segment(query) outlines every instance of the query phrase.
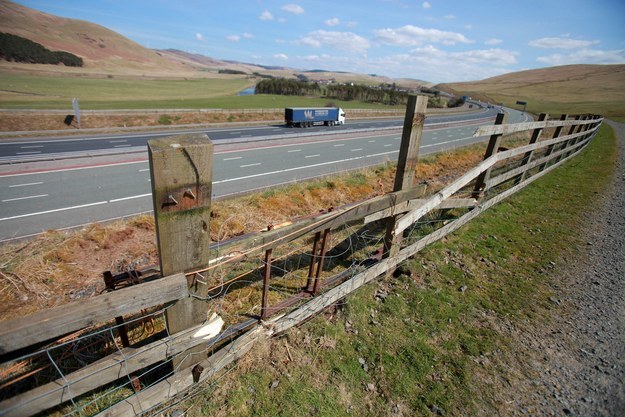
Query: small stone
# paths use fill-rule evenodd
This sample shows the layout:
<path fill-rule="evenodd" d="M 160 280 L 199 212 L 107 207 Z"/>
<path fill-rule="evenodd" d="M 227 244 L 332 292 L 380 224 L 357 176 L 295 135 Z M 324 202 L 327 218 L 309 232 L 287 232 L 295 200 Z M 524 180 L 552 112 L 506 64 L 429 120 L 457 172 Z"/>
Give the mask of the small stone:
<path fill-rule="evenodd" d="M 367 386 L 367 390 L 371 392 L 375 392 L 376 391 L 376 387 L 375 384 L 371 383 L 368 383 Z"/>
<path fill-rule="evenodd" d="M 358 361 L 360 365 L 365 365 L 366 363 L 367 362 L 363 359 L 365 358 L 360 357 L 359 356 Z"/>
<path fill-rule="evenodd" d="M 468 287 L 466 285 L 462 285 L 458 290 L 459 291 L 462 293 L 464 293 L 467 289 Z"/>
<path fill-rule="evenodd" d="M 270 389 L 274 389 L 278 387 L 279 383 L 279 380 L 275 380 L 271 383 L 270 388 Z"/>
<path fill-rule="evenodd" d="M 431 405 L 430 408 L 431 412 L 438 415 L 444 415 L 444 411 L 439 407 L 436 405 Z"/>

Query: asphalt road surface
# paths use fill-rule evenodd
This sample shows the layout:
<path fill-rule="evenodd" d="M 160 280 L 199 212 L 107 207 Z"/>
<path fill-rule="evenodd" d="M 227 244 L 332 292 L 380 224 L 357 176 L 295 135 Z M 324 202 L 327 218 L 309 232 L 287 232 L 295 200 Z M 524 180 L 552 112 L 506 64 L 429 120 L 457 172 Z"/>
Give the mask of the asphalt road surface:
<path fill-rule="evenodd" d="M 149 212 L 152 208 L 149 165 L 144 151 L 131 158 L 126 157 L 124 162 L 109 161 L 85 166 L 84 159 L 66 159 L 62 166 L 56 166 L 52 169 L 33 169 L 29 172 L 12 171 L 5 166 L 0 176 L 0 242 L 35 235 L 45 230 L 67 228 Z M 213 175 L 213 198 L 218 198 L 359 168 L 396 160 L 402 133 L 386 131 L 370 131 L 371 124 L 365 123 L 367 131 L 349 133 L 348 129 L 326 137 L 316 137 L 311 141 L 305 139 L 255 142 L 255 146 L 222 146 L 212 130 L 209 135 L 215 144 Z M 478 125 L 492 123 L 492 121 L 452 127 L 434 127 L 429 119 L 429 127 L 424 131 L 420 151 L 422 155 L 486 140 L 472 136 Z M 267 130 L 284 128 L 267 127 L 247 129 L 219 130 L 223 135 L 237 136 L 241 132 L 250 131 L 259 136 L 269 136 Z M 526 121 L 528 116 L 509 109 L 511 123 Z M 102 145 L 111 139 L 96 140 Z M 53 146 L 53 142 L 48 140 L 45 146 Z M 493 116 L 489 113 L 482 113 L 482 117 Z M 81 142 L 95 142 L 83 138 Z M 148 141 L 143 134 L 141 141 Z M 313 129 L 301 129 L 308 133 Z M 449 122 L 441 119 L 438 123 Z M 77 142 L 73 139 L 66 142 Z"/>

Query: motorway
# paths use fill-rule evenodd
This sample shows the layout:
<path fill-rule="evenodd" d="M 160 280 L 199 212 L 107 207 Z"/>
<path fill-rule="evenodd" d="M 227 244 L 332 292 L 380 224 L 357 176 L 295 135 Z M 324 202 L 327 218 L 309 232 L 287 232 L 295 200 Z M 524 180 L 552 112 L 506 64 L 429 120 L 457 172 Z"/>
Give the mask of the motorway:
<path fill-rule="evenodd" d="M 102 163 L 85 165 L 84 158 L 64 160 L 63 165 L 52 168 L 36 168 L 26 172 L 4 168 L 0 175 L 0 242 L 35 235 L 49 229 L 61 229 L 148 212 L 152 209 L 149 166 L 145 150 L 145 141 L 149 138 L 175 134 L 170 132 L 111 137 L 56 139 L 33 139 L 0 143 L 0 156 L 9 159 L 10 153 L 42 151 L 37 154 L 21 154 L 20 158 L 34 155 L 50 157 L 85 151 L 74 147 L 67 147 L 69 143 L 90 147 L 89 152 L 97 150 L 124 152 L 116 146 L 123 143 L 111 141 L 142 141 L 143 145 L 131 143 L 132 148 L 142 147 L 142 153 L 90 159 Z M 304 138 L 259 141 L 258 137 L 281 136 L 294 130 L 276 126 L 226 129 L 206 131 L 215 144 L 213 172 L 213 189 L 214 199 L 273 186 L 396 160 L 401 138 L 401 132 L 386 130 L 392 123 L 401 125 L 401 121 L 353 122 L 332 130 L 335 134 L 308 139 Z M 478 142 L 485 139 L 471 136 L 479 124 L 489 124 L 497 110 L 492 109 L 479 113 L 483 119 L 468 125 L 437 126 L 431 122 L 447 123 L 451 121 L 428 117 L 419 152 L 425 154 Z M 528 116 L 508 108 L 511 123 L 526 121 Z M 221 146 L 235 137 L 239 139 L 252 138 L 254 145 L 244 142 L 237 145 Z M 309 133 L 324 127 L 307 129 L 297 129 L 294 133 Z M 41 148 L 23 148 L 37 143 Z M 17 148 L 15 143 L 21 143 L 22 148 Z M 466 121 L 466 114 L 461 117 Z"/>

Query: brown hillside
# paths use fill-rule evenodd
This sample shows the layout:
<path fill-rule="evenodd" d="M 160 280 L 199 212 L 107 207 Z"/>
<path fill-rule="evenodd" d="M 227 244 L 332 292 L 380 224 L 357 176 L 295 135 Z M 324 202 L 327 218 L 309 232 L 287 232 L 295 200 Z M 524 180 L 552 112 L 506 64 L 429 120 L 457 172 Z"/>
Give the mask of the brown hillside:
<path fill-rule="evenodd" d="M 474 82 L 452 83 L 438 85 L 443 90 L 478 97 L 486 97 L 491 101 L 514 106 L 517 100 L 527 101 L 529 110 L 538 111 L 579 113 L 584 112 L 595 112 L 609 116 L 625 117 L 625 65 L 567 65 L 512 73 Z"/>
<path fill-rule="evenodd" d="M 165 68 L 169 71 L 189 71 L 183 66 L 165 59 L 152 50 L 144 47 L 110 30 L 96 24 L 84 21 L 59 17 L 34 10 L 14 3 L 7 0 L 0 0 L 0 31 L 17 35 L 39 43 L 51 50 L 58 50 L 70 52 L 83 58 L 86 68 L 98 68 L 104 72 L 113 71 L 119 68 L 125 68 L 131 70 L 161 70 Z"/>

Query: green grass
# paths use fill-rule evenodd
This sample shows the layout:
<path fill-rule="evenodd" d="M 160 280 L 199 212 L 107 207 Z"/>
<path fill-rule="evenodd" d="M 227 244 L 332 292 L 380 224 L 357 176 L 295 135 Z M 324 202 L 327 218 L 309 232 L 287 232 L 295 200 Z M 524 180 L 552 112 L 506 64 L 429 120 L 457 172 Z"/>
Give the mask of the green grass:
<path fill-rule="evenodd" d="M 496 394 L 499 385 L 486 383 L 486 379 L 507 380 L 514 386 L 514 375 L 508 375 L 505 365 L 492 365 L 500 352 L 515 352 L 515 341 L 505 338 L 494 324 L 505 319 L 535 327 L 551 319 L 554 306 L 548 299 L 555 294 L 554 284 L 558 284 L 557 266 L 582 255 L 586 246 L 578 230 L 612 175 L 616 153 L 614 138 L 609 127 L 604 126 L 592 144 L 579 156 L 482 215 L 456 233 L 429 247 L 403 265 L 400 277 L 368 285 L 349 296 L 340 308 L 326 313 L 272 341 L 269 347 L 255 349 L 227 375 L 217 383 L 216 388 L 178 406 L 188 410 L 188 415 L 321 416 L 357 415 L 362 416 L 390 415 L 399 410 L 405 415 L 434 415 L 457 416 L 495 414 L 503 408 Z M 384 301 L 376 301 L 374 295 L 381 285 L 389 294 Z M 366 370 L 358 360 L 364 360 Z"/>
<path fill-rule="evenodd" d="M 57 109 L 70 108 L 73 97 L 78 98 L 82 110 L 119 109 L 170 109 L 225 108 L 229 109 L 252 108 L 281 108 L 291 106 L 324 106 L 330 102 L 345 108 L 365 108 L 404 109 L 404 106 L 387 106 L 356 101 L 348 102 L 318 98 L 263 95 L 235 96 L 238 92 L 254 84 L 253 80 L 242 78 L 199 79 L 177 80 L 124 79 L 115 77 L 108 79 L 28 76 L 24 75 L 0 75 L 0 85 L 4 86 L 0 92 L 0 107 L 6 109 Z"/>

